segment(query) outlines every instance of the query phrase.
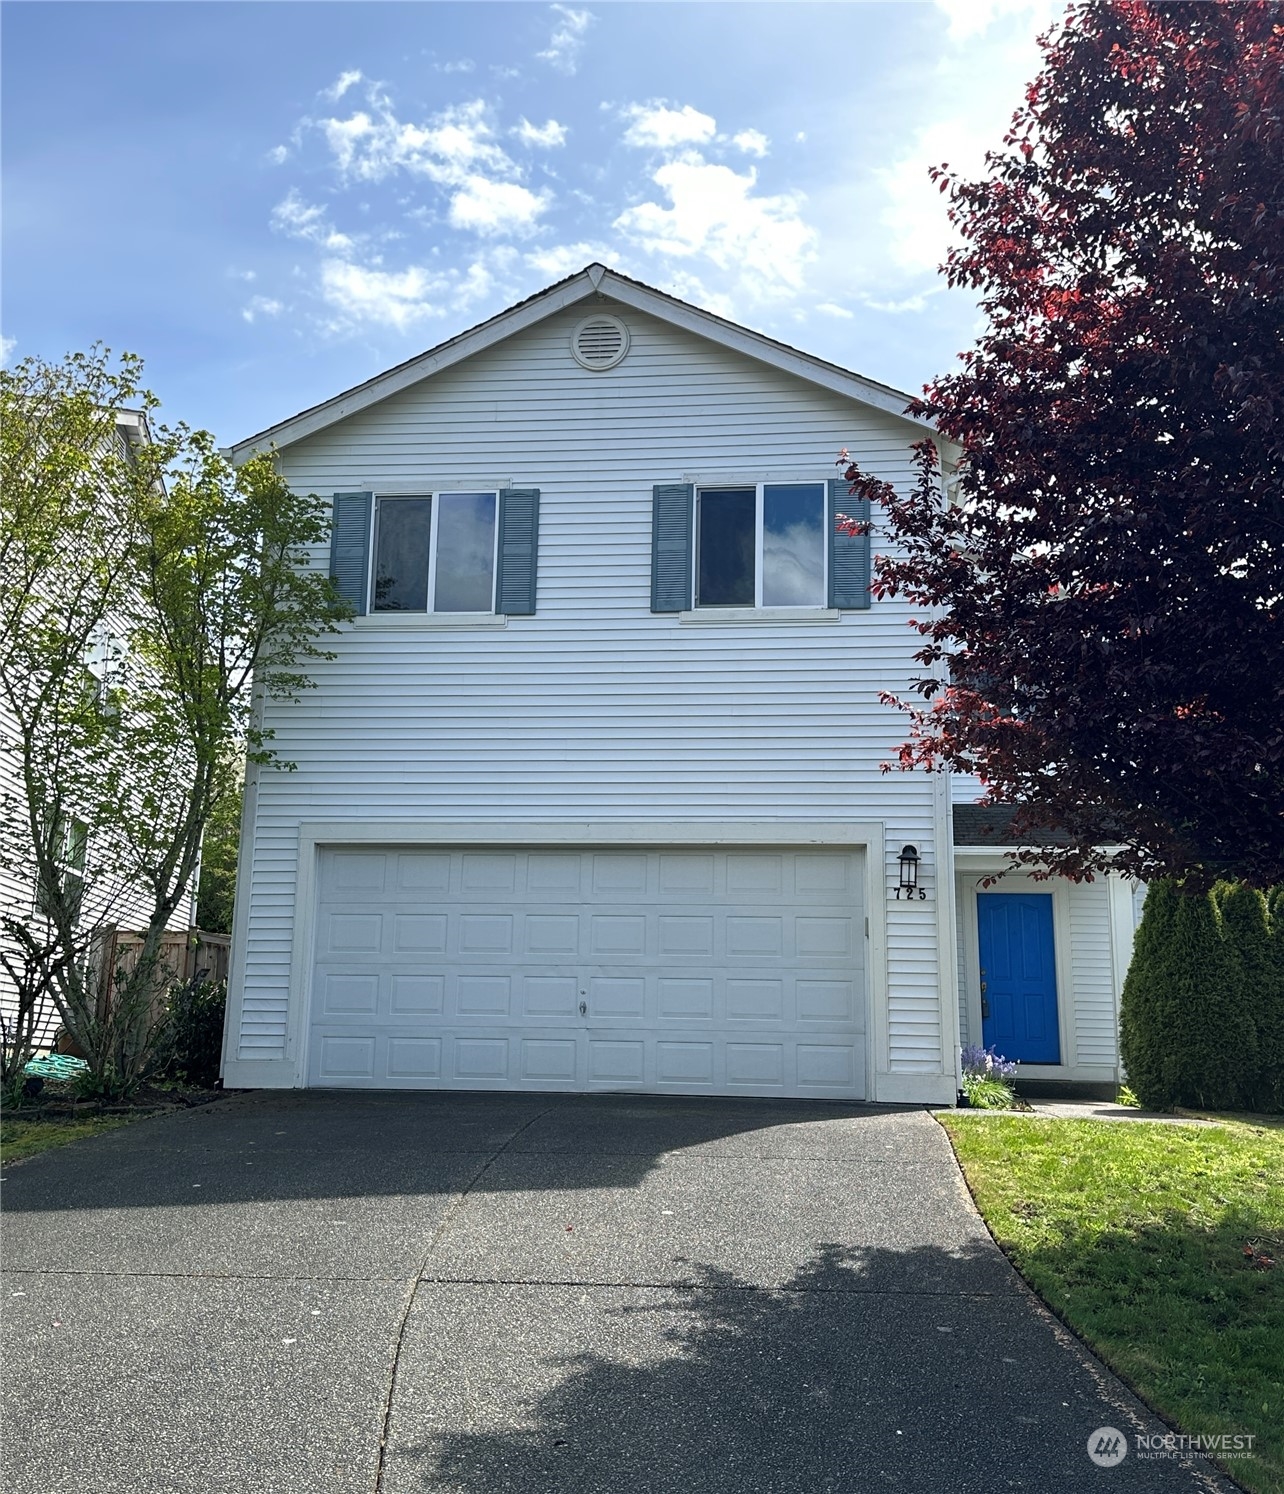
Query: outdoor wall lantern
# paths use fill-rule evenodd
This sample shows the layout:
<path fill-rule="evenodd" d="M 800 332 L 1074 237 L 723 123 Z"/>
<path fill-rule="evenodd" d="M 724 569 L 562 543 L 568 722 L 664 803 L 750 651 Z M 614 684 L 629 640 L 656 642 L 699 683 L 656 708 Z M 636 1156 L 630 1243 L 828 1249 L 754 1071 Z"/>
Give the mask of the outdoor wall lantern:
<path fill-rule="evenodd" d="M 919 854 L 915 845 L 904 845 L 898 858 L 900 882 L 899 887 L 903 892 L 912 893 L 918 886 Z"/>

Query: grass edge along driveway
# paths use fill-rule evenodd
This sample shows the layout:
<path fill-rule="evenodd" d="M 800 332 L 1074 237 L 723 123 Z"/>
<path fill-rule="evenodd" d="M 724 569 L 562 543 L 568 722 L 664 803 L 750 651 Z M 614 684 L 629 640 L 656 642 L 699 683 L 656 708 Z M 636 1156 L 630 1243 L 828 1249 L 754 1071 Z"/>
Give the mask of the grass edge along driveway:
<path fill-rule="evenodd" d="M 46 1118 L 16 1109 L 7 1112 L 0 1121 L 0 1158 L 6 1167 L 50 1149 L 129 1124 L 150 1112 L 141 1111 L 136 1115 L 103 1115 L 90 1112 L 83 1115 Z"/>
<path fill-rule="evenodd" d="M 1164 1418 L 1189 1435 L 1252 1434 L 1254 1456 L 1226 1463 L 1227 1471 L 1254 1494 L 1284 1494 L 1284 1128 L 1227 1119 L 1213 1127 L 939 1113 L 986 1225 L 1020 1273 L 1051 1309 Z"/>

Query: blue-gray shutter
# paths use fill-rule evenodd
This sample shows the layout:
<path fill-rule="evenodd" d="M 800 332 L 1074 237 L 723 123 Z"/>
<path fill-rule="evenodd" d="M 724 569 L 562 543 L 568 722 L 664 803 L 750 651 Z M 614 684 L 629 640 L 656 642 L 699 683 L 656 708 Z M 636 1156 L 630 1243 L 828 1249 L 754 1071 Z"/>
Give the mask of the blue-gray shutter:
<path fill-rule="evenodd" d="M 694 489 L 692 484 L 660 484 L 653 487 L 651 612 L 668 613 L 689 610 L 692 605 L 692 561 L 694 506 Z"/>
<path fill-rule="evenodd" d="M 530 615 L 536 612 L 538 549 L 539 489 L 502 489 L 499 496 L 498 572 L 495 605 L 497 613 L 512 615 Z"/>
<path fill-rule="evenodd" d="M 373 504 L 373 494 L 369 492 L 334 493 L 331 538 L 330 573 L 341 595 L 353 605 L 356 615 L 365 615 L 368 609 L 368 583 Z"/>
<path fill-rule="evenodd" d="M 829 552 L 828 606 L 839 609 L 869 609 L 873 603 L 870 592 L 871 572 L 871 535 L 867 532 L 855 535 L 838 532 L 835 517 L 840 513 L 867 526 L 871 516 L 870 500 L 849 494 L 850 484 L 844 479 L 829 479 L 827 517 Z"/>

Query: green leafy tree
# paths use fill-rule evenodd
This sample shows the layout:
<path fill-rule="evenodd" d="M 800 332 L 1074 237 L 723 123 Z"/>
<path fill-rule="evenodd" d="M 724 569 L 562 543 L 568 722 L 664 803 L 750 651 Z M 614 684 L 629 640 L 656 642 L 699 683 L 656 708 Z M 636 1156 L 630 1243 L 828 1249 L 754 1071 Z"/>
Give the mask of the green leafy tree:
<path fill-rule="evenodd" d="M 6 1083 L 20 1075 L 35 1035 L 34 1018 L 46 1000 L 71 985 L 83 990 L 90 949 L 106 913 L 99 891 L 121 878 L 113 837 L 97 836 L 91 844 L 83 828 L 112 797 L 110 712 L 102 690 L 110 634 L 138 538 L 137 494 L 151 476 L 122 440 L 120 411 L 146 418 L 155 402 L 140 386 L 141 364 L 127 354 L 115 364 L 100 346 L 53 365 L 30 359 L 0 373 L 0 751 L 4 756 L 0 793 L 0 865 L 32 889 L 30 900 L 0 914 L 0 938 L 9 985 L 4 1058 Z M 83 1005 L 92 1009 L 94 996 L 85 990 Z"/>
<path fill-rule="evenodd" d="M 309 565 L 309 551 L 325 539 L 328 513 L 316 496 L 293 494 L 267 453 L 233 469 L 205 431 L 159 427 L 127 450 L 118 442 L 115 411 L 131 399 L 149 414 L 157 402 L 139 389 L 139 360 L 125 357 L 114 370 L 104 349 L 50 366 L 28 359 L 0 378 L 4 440 L 4 506 L 0 513 L 0 553 L 6 602 L 0 622 L 0 698 L 6 725 L 4 747 L 21 766 L 0 830 L 0 855 L 10 867 L 35 866 L 37 893 L 31 910 L 3 916 L 5 935 L 23 953 L 52 944 L 42 968 L 45 985 L 104 1094 L 130 1090 L 157 1060 L 170 974 L 162 958 L 165 930 L 190 894 L 209 818 L 237 789 L 240 757 L 283 766 L 257 722 L 255 702 L 263 696 L 290 696 L 309 685 L 308 665 L 326 654 L 318 639 L 348 613 L 326 576 Z M 104 938 L 141 899 L 147 910 L 128 968 L 103 969 Z M 100 673 L 86 669 L 99 654 Z"/>
<path fill-rule="evenodd" d="M 212 933 L 231 934 L 238 859 L 242 800 L 242 783 L 238 780 L 235 788 L 223 796 L 214 807 L 207 822 L 202 845 L 197 907 L 198 928 Z"/>

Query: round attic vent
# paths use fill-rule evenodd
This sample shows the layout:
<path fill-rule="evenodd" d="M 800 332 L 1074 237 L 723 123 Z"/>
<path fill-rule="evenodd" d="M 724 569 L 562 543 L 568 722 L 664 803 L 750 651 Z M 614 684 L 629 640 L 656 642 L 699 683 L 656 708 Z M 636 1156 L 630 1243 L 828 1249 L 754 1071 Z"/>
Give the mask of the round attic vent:
<path fill-rule="evenodd" d="M 625 324 L 613 315 L 595 314 L 581 320 L 574 329 L 571 342 L 573 355 L 582 366 L 592 371 L 604 371 L 614 367 L 622 361 L 629 349 L 629 333 Z"/>

